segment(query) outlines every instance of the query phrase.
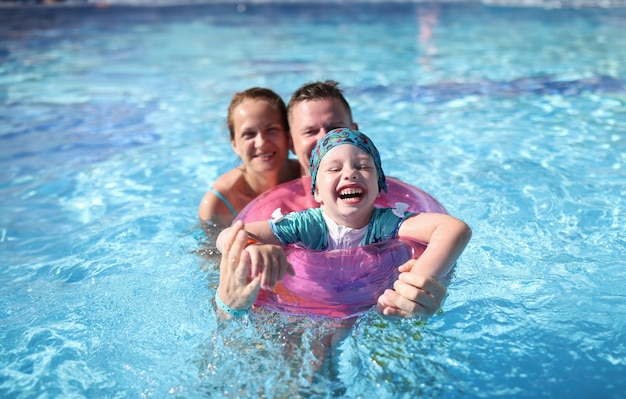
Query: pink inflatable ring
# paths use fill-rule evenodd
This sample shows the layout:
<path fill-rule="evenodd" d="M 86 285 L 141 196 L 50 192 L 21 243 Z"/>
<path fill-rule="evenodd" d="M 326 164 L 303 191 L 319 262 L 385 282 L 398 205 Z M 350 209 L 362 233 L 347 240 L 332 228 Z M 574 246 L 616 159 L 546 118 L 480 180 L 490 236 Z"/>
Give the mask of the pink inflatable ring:
<path fill-rule="evenodd" d="M 288 259 L 295 269 L 295 276 L 286 276 L 278 283 L 273 291 L 261 290 L 255 304 L 273 311 L 289 314 L 336 318 L 346 318 L 365 313 L 373 307 L 384 290 L 391 287 L 399 274 L 397 267 L 412 258 L 418 258 L 426 247 L 423 243 L 401 239 L 393 239 L 349 250 L 316 251 L 305 249 L 294 245 L 286 246 L 285 251 Z M 261 195 L 245 207 L 236 219 L 246 222 L 271 219 L 271 215 L 277 208 L 281 208 L 282 214 L 318 206 L 310 194 L 311 178 L 302 178 L 282 184 Z M 395 207 L 395 202 L 403 202 L 409 205 L 408 211 L 417 213 L 426 212 L 447 213 L 444 207 L 434 198 L 420 189 L 387 176 L 388 193 L 382 193 L 376 202 L 377 207 Z"/>

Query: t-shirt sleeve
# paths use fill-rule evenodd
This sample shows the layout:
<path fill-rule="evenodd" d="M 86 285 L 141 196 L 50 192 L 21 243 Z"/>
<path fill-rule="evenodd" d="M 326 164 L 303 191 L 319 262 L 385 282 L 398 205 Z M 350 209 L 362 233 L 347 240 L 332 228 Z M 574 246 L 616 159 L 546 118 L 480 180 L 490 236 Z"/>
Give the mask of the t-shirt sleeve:
<path fill-rule="evenodd" d="M 274 234 L 283 245 L 293 244 L 298 243 L 307 248 L 312 249 L 319 249 L 323 248 L 326 237 L 325 224 L 319 208 L 315 208 L 287 214 L 281 220 L 276 222 L 272 220 L 268 221 Z"/>
<path fill-rule="evenodd" d="M 376 208 L 372 216 L 370 229 L 369 229 L 368 234 L 365 238 L 364 243 L 369 244 L 392 238 L 396 238 L 398 235 L 399 228 L 402 222 L 408 218 L 415 215 L 415 213 L 409 212 L 405 212 L 403 217 L 399 217 L 394 214 L 392 208 Z"/>

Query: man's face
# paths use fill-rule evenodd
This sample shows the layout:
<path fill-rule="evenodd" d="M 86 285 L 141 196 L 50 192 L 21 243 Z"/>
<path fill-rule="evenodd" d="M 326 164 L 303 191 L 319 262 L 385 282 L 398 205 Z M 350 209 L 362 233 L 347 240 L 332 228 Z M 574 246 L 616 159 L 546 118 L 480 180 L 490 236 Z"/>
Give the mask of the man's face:
<path fill-rule="evenodd" d="M 348 111 L 340 101 L 332 98 L 309 101 L 304 101 L 297 104 L 291 111 L 289 123 L 292 140 L 292 150 L 298 159 L 301 167 L 301 173 L 304 177 L 310 175 L 309 167 L 310 155 L 317 142 L 326 134 L 330 131 L 337 128 L 345 128 L 358 129 L 358 127 L 352 120 Z"/>

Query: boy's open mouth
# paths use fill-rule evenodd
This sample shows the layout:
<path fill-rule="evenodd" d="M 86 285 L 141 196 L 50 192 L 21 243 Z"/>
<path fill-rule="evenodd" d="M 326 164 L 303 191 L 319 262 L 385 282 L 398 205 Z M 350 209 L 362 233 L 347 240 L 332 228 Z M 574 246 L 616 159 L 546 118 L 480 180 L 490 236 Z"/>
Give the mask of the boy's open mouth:
<path fill-rule="evenodd" d="M 339 198 L 343 200 L 352 199 L 359 199 L 361 198 L 363 194 L 363 190 L 359 188 L 348 188 L 340 191 L 339 196 Z"/>

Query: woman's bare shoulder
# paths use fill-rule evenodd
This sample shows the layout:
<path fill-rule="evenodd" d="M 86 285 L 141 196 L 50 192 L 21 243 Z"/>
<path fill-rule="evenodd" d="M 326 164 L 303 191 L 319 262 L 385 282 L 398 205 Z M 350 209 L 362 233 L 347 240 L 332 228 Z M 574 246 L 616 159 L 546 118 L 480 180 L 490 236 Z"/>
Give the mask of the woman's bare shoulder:
<path fill-rule="evenodd" d="M 240 182 L 242 178 L 242 172 L 237 168 L 225 173 L 213 182 L 211 189 L 206 192 L 201 201 L 198 212 L 198 216 L 204 220 L 209 220 L 218 217 L 224 217 L 232 219 L 232 211 L 222 198 L 226 199 L 231 206 L 237 206 L 236 198 L 238 198 L 237 194 L 240 190 Z M 219 197 L 213 190 L 218 191 Z"/>
<path fill-rule="evenodd" d="M 230 192 L 234 190 L 236 191 L 240 184 L 243 177 L 243 173 L 239 168 L 235 168 L 225 173 L 216 179 L 213 184 L 212 187 L 216 190 L 222 193 Z"/>

